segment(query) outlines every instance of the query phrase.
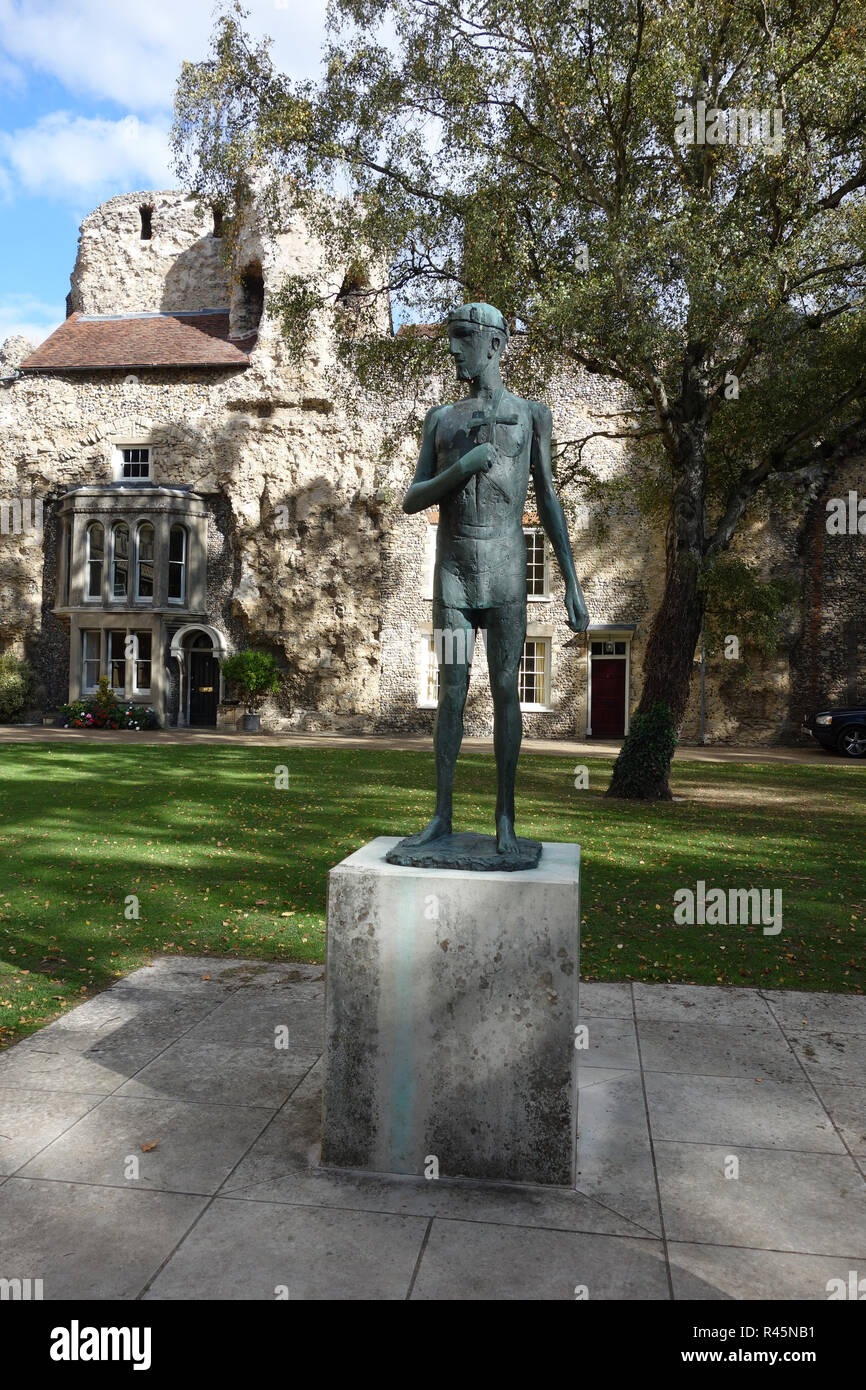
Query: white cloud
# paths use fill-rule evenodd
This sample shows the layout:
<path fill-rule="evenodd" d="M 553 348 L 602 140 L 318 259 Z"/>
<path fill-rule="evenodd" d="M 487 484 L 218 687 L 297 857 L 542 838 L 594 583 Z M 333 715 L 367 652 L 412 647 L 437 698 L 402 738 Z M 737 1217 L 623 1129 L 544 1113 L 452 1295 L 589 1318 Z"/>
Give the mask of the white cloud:
<path fill-rule="evenodd" d="M 65 306 L 46 302 L 26 293 L 0 293 L 0 344 L 12 335 L 21 335 L 39 346 L 65 318 Z"/>
<path fill-rule="evenodd" d="M 84 196 L 93 197 L 107 191 L 111 194 L 143 188 L 172 186 L 174 181 L 170 170 L 166 120 L 144 121 L 133 115 L 115 121 L 54 112 L 40 119 L 35 125 L 10 133 L 0 131 L 0 190 L 8 197 L 14 185 L 30 194 L 53 197 Z"/>
<path fill-rule="evenodd" d="M 182 60 L 197 61 L 206 57 L 214 14 L 214 0 L 148 0 L 145 4 L 119 3 L 114 0 L 0 0 L 0 31 L 7 57 L 55 77 L 72 93 L 117 101 L 124 109 L 139 112 L 168 111 Z M 247 0 L 247 26 L 256 39 L 268 34 L 274 39 L 274 61 L 293 77 L 312 76 L 317 70 L 327 0 Z"/>

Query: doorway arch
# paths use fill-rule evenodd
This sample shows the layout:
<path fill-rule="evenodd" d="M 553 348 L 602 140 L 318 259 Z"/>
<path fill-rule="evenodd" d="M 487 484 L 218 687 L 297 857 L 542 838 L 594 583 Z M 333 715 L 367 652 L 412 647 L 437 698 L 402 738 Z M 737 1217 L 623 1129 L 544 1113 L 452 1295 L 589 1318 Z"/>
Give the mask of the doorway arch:
<path fill-rule="evenodd" d="M 182 626 L 172 639 L 170 654 L 179 664 L 179 694 L 178 727 L 215 727 L 217 722 L 217 707 L 223 697 L 222 661 L 228 654 L 228 644 L 224 635 L 210 625 L 195 623 Z"/>

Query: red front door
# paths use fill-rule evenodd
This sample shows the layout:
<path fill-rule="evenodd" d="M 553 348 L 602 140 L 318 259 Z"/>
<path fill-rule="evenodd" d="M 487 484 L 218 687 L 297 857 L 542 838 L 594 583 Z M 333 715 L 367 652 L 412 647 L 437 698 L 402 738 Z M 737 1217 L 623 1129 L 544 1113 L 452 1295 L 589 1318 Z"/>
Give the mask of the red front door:
<path fill-rule="evenodd" d="M 626 661 L 622 659 L 593 658 L 591 674 L 591 728 L 593 736 L 620 737 L 624 735 L 625 723 L 625 689 Z"/>

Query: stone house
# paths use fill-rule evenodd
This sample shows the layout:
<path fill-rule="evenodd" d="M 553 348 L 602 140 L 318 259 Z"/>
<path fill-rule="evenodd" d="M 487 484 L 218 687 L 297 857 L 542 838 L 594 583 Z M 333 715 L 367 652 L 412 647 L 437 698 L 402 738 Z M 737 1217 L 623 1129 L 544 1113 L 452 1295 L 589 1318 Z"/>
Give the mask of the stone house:
<path fill-rule="evenodd" d="M 395 463 L 381 462 L 379 421 L 350 417 L 327 375 L 335 346 L 324 329 L 316 333 L 303 370 L 291 364 L 268 303 L 283 274 L 315 263 L 339 291 L 349 267 L 326 267 L 300 227 L 276 239 L 249 223 L 229 273 L 223 260 L 220 222 L 179 191 L 126 194 L 101 205 L 83 222 L 64 324 L 39 347 L 11 338 L 0 348 L 0 647 L 29 657 L 47 710 L 92 691 L 101 674 L 129 701 L 150 705 L 169 727 L 232 724 L 239 710 L 227 704 L 220 659 L 244 645 L 271 649 L 287 672 L 284 690 L 264 711 L 266 728 L 357 731 L 430 730 L 438 687 L 430 597 L 436 513 L 406 518 L 399 505 L 415 464 L 412 440 Z M 591 617 L 590 633 L 577 637 L 565 625 L 561 579 L 535 514 L 525 513 L 529 620 L 520 680 L 526 734 L 549 737 L 620 737 L 639 696 L 642 653 L 664 580 L 664 542 L 632 502 L 589 507 L 572 488 L 562 497 Z M 795 577 L 803 598 L 791 606 L 778 656 L 755 663 L 747 683 L 722 659 L 707 668 L 707 741 L 764 744 L 795 738 L 804 709 L 819 702 L 866 697 L 862 612 L 865 589 L 862 534 L 827 534 L 823 496 L 802 516 L 769 512 L 737 544 L 769 574 Z M 622 402 L 607 382 L 576 372 L 550 394 L 558 438 L 599 430 Z M 483 660 L 474 662 L 466 731 L 489 733 L 492 715 Z M 611 477 L 626 466 L 621 441 L 600 439 L 589 457 L 598 476 Z M 838 488 L 866 497 L 866 464 L 853 459 Z M 695 739 L 699 716 L 696 680 L 683 738 Z"/>

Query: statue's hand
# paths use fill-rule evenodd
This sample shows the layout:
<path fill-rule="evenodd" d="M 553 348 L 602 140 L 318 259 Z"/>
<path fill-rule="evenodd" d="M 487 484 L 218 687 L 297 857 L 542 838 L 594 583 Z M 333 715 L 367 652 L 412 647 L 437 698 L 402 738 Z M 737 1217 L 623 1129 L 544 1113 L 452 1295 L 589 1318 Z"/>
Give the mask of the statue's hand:
<path fill-rule="evenodd" d="M 480 472 L 490 470 L 497 457 L 497 451 L 495 445 L 491 443 L 484 443 L 476 446 L 460 459 L 460 466 L 463 477 L 467 479 Z"/>
<path fill-rule="evenodd" d="M 568 625 L 571 630 L 577 632 L 585 632 L 589 624 L 589 615 L 579 590 L 573 586 L 568 586 L 566 590 L 565 602 L 568 618 Z"/>

